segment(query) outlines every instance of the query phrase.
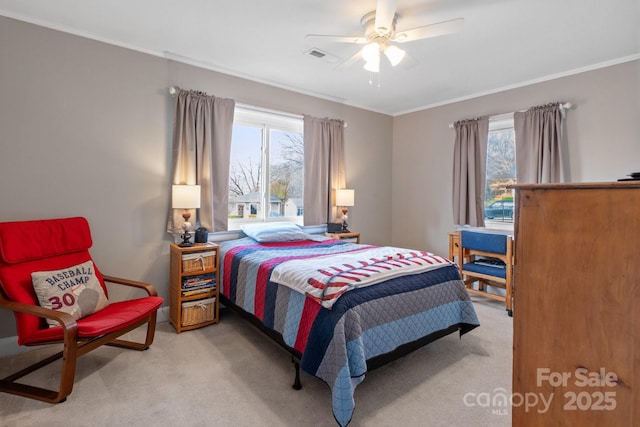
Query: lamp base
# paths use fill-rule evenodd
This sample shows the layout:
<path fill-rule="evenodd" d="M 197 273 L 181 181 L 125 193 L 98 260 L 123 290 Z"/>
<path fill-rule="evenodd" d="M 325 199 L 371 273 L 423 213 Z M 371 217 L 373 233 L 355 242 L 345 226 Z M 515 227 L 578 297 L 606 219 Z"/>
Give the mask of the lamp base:
<path fill-rule="evenodd" d="M 348 208 L 346 207 L 342 207 L 341 212 L 342 210 L 342 229 L 341 233 L 346 233 L 350 232 L 348 229 L 348 225 L 346 221 L 348 217 L 347 218 Z"/>
<path fill-rule="evenodd" d="M 190 247 L 194 246 L 194 243 L 190 241 L 191 237 L 191 234 L 187 231 L 181 235 L 181 236 L 183 240 L 178 246 L 183 247 Z"/>

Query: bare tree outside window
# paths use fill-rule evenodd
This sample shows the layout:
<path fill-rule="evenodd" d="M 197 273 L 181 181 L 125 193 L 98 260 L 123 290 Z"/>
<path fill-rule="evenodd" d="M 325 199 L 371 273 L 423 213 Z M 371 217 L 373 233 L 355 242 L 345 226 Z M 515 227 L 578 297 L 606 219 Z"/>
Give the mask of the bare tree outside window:
<path fill-rule="evenodd" d="M 270 171 L 270 194 L 275 197 L 281 200 L 279 215 L 285 216 L 287 203 L 291 199 L 302 199 L 303 191 L 303 178 L 304 148 L 302 136 L 303 135 L 277 131 L 272 131 L 272 135 Z"/>
<path fill-rule="evenodd" d="M 232 167 L 230 173 L 230 178 L 229 187 L 230 195 L 237 196 L 260 191 L 261 163 L 262 162 L 254 163 L 250 157 L 246 163 L 237 162 Z"/>

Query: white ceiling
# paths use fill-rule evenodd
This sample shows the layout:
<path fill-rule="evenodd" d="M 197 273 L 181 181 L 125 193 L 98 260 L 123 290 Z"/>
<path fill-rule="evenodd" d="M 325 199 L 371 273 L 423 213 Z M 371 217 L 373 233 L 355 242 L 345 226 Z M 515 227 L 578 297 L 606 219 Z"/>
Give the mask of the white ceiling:
<path fill-rule="evenodd" d="M 464 18 L 464 29 L 459 33 L 402 44 L 411 56 L 394 69 L 383 60 L 379 84 L 369 85 L 370 73 L 364 70 L 362 60 L 348 65 L 343 63 L 360 49 L 358 45 L 330 43 L 308 43 L 305 34 L 364 35 L 359 21 L 364 14 L 376 8 L 376 0 L 108 0 L 0 0 L 0 15 L 14 18 L 218 71 L 371 110 L 395 115 L 603 66 L 640 58 L 640 0 L 398 0 L 398 31 L 460 17 Z M 305 54 L 314 47 L 337 57 L 338 65 Z"/>

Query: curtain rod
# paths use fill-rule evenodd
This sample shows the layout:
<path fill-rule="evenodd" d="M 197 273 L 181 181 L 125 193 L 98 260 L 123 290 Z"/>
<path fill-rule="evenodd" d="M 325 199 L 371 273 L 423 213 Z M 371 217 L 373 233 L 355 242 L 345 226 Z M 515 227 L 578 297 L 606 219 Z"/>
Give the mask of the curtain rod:
<path fill-rule="evenodd" d="M 241 103 L 236 103 L 236 107 L 242 108 L 247 110 L 260 112 L 272 114 L 290 118 L 301 119 L 304 117 L 299 114 L 285 112 L 266 108 L 257 106 L 249 105 Z"/>
<path fill-rule="evenodd" d="M 298 114 L 279 111 L 257 106 L 254 106 L 240 103 L 236 103 L 236 106 L 242 108 L 253 111 L 265 112 L 282 116 L 287 117 L 299 119 L 303 119 L 304 115 Z M 347 122 L 343 121 L 343 127 L 346 128 L 347 126 Z"/>
<path fill-rule="evenodd" d="M 236 103 L 236 106 L 247 109 L 257 111 L 266 112 L 292 118 L 302 119 L 304 115 L 297 114 L 278 111 L 265 108 L 240 103 Z M 172 96 L 175 95 L 180 88 L 177 86 L 169 86 L 169 92 Z M 345 129 L 348 123 L 343 121 Z"/>
<path fill-rule="evenodd" d="M 269 109 L 261 107 L 244 104 L 236 102 L 235 104 L 237 108 L 238 107 L 248 110 L 261 112 L 265 112 L 277 115 L 291 118 L 302 119 L 303 115 Z M 181 89 L 177 86 L 169 86 L 169 93 L 173 96 Z"/>
<path fill-rule="evenodd" d="M 574 104 L 570 103 L 571 102 L 567 102 L 565 103 L 560 103 L 560 108 L 564 110 L 568 110 L 572 108 Z M 509 114 L 514 114 L 512 113 L 503 113 L 505 114 L 494 115 L 489 117 L 499 116 L 503 116 Z M 454 123 L 450 123 L 449 126 L 450 130 L 454 128 Z M 528 110 L 520 110 L 520 112 L 523 112 Z"/>

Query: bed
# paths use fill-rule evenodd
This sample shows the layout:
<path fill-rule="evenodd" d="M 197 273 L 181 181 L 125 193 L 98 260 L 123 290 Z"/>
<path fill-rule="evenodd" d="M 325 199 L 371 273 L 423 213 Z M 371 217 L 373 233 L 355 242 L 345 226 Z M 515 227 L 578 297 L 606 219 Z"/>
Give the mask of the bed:
<path fill-rule="evenodd" d="M 290 352 L 296 365 L 295 389 L 300 387 L 298 367 L 307 373 L 323 380 L 331 389 L 333 414 L 339 425 L 344 426 L 351 420 L 355 405 L 353 394 L 356 387 L 364 378 L 366 372 L 441 337 L 457 331 L 461 336 L 480 325 L 456 265 L 444 258 L 425 252 L 396 248 L 368 246 L 311 235 L 309 240 L 266 242 L 260 243 L 248 237 L 221 242 L 221 302 L 245 316 Z"/>

